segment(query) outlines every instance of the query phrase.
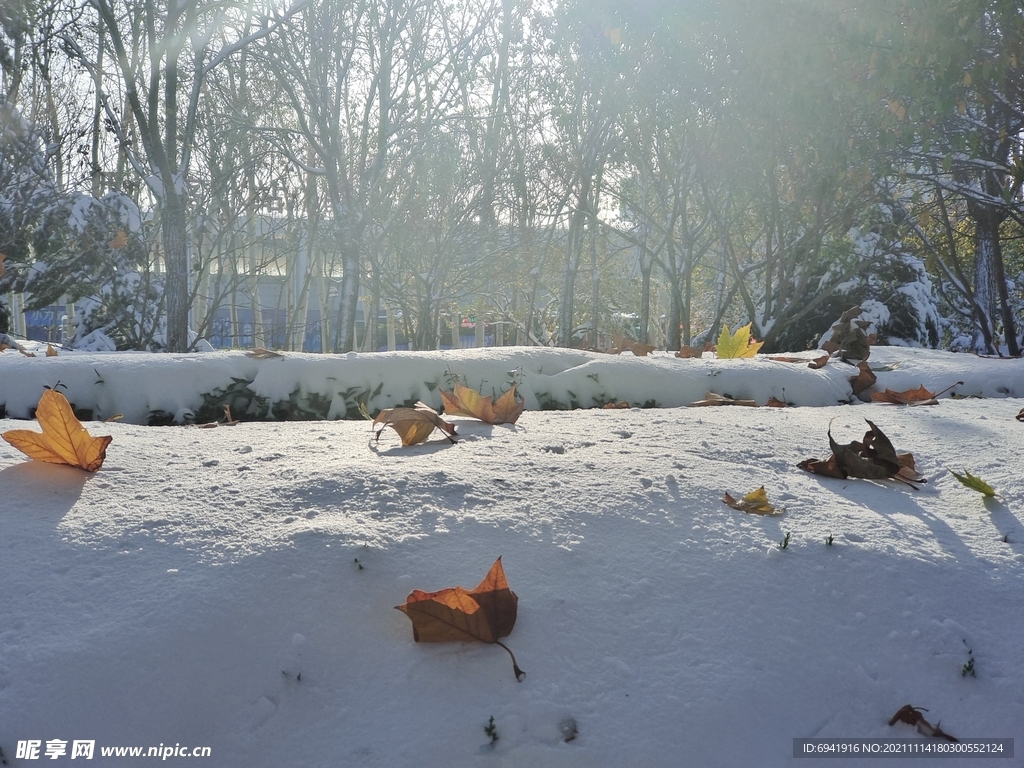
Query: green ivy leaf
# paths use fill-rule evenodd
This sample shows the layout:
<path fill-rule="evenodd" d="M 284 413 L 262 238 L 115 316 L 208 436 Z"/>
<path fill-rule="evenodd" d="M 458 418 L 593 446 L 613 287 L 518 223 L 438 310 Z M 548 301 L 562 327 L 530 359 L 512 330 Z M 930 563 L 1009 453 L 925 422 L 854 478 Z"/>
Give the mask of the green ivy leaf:
<path fill-rule="evenodd" d="M 959 474 L 953 470 L 949 470 L 952 475 L 962 484 L 967 487 L 977 491 L 988 497 L 995 497 L 997 494 L 993 488 L 979 477 L 973 475 L 965 469 L 963 469 L 963 475 Z"/>

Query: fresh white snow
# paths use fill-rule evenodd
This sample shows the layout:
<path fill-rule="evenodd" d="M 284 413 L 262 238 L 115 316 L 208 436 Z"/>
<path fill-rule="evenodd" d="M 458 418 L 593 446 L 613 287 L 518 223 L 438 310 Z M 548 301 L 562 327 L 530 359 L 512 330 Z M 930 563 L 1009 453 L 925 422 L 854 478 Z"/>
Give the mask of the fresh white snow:
<path fill-rule="evenodd" d="M 9 350 L 0 355 L 0 398 L 10 415 L 25 416 L 46 384 L 63 383 L 75 404 L 139 423 L 153 407 L 184 415 L 207 388 L 239 374 L 267 398 L 382 386 L 370 409 L 416 396 L 431 402 L 447 370 L 500 390 L 516 368 L 531 409 L 541 394 L 681 406 L 711 391 L 764 402 L 770 396 L 814 407 L 527 411 L 516 426 L 491 426 L 457 418 L 461 440 L 403 448 L 389 429 L 376 444 L 367 421 L 248 423 L 211 429 L 91 422 L 92 434 L 113 434 L 104 467 L 96 474 L 31 461 L 0 441 L 0 748 L 13 766 L 18 740 L 96 740 L 95 766 L 145 763 L 99 756 L 101 746 L 209 745 L 215 766 L 832 766 L 832 760 L 793 759 L 793 737 L 915 737 L 912 727 L 887 721 L 904 703 L 927 708 L 926 718 L 957 737 L 1013 737 L 1019 756 L 982 765 L 1020 765 L 1024 739 L 1024 518 L 1022 362 L 910 349 L 876 348 L 869 362 L 882 369 L 876 388 L 946 387 L 983 396 L 916 408 L 862 404 L 849 391 L 850 368 L 833 362 L 820 371 L 780 362 L 613 358 L 576 352 L 527 349 L 253 360 L 238 352 L 197 355 L 68 354 L 30 359 Z M 413 590 L 476 585 L 499 554 L 519 603 L 519 621 L 506 641 L 528 676 L 520 684 L 503 649 L 481 644 L 415 644 L 409 620 L 394 608 Z M 795 467 L 803 458 L 828 456 L 827 429 L 841 443 L 861 438 L 872 419 L 930 480 L 918 491 L 896 483 L 821 478 Z M 765 519 L 730 509 L 720 500 L 764 486 L 785 515 Z M 963 467 L 988 481 L 1001 497 L 987 500 L 948 474 Z M 500 739 L 492 746 L 483 729 L 492 715 Z M 38 426 L 7 418 L 0 431 Z M 565 743 L 562 726 L 572 720 L 579 735 Z M 977 677 L 961 675 L 973 655 Z M 951 759 L 940 765 L 978 765 L 979 761 Z"/>

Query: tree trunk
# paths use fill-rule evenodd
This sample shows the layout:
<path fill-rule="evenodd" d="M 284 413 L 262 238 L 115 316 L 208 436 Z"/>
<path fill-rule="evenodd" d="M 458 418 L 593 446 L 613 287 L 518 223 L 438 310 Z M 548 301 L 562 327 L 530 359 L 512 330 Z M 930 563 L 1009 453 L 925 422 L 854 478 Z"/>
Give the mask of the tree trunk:
<path fill-rule="evenodd" d="M 649 344 L 650 334 L 651 283 L 651 275 L 653 263 L 642 260 L 640 265 L 642 281 L 641 286 L 639 329 L 639 341 L 644 344 Z"/>
<path fill-rule="evenodd" d="M 576 210 L 572 216 L 567 241 L 565 265 L 563 271 L 563 279 L 560 295 L 558 333 L 558 345 L 569 348 L 572 344 L 572 334 L 574 326 L 574 301 L 575 281 L 578 270 L 582 248 L 583 234 L 583 223 L 586 215 L 584 211 Z M 581 193 L 581 205 L 585 205 L 583 196 Z"/>
<path fill-rule="evenodd" d="M 343 273 L 339 294 L 338 325 L 334 351 L 342 353 L 353 351 L 356 326 L 361 261 L 360 254 L 360 234 L 357 233 L 347 238 L 344 244 L 342 265 Z"/>
<path fill-rule="evenodd" d="M 682 347 L 681 329 L 683 310 L 682 294 L 678 283 L 674 281 L 669 285 L 670 303 L 666 332 L 667 350 L 678 350 Z"/>
<path fill-rule="evenodd" d="M 169 183 L 165 188 L 165 194 L 161 216 L 161 225 L 166 271 L 166 299 L 167 321 L 166 346 L 169 352 L 181 353 L 189 350 L 188 330 L 189 296 L 189 265 L 186 218 L 186 213 L 182 197 Z"/>
<path fill-rule="evenodd" d="M 995 324 L 997 295 L 996 264 L 997 254 L 1001 256 L 999 245 L 998 220 L 993 216 L 984 212 L 978 212 L 975 206 L 971 216 L 975 219 L 974 247 L 975 253 L 974 275 L 975 315 L 975 328 L 973 347 L 978 353 L 993 354 L 998 352 L 995 336 Z"/>

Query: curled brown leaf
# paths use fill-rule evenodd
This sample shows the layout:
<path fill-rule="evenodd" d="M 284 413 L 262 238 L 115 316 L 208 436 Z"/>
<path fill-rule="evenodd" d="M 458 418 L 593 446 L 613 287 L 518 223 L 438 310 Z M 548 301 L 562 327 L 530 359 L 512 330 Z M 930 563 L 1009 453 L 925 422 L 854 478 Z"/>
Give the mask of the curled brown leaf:
<path fill-rule="evenodd" d="M 399 407 L 382 410 L 373 421 L 374 426 L 381 425 L 375 434 L 378 441 L 384 428 L 390 426 L 399 434 L 403 446 L 411 446 L 425 441 L 436 428 L 442 430 L 450 443 L 456 443 L 456 426 L 443 420 L 437 412 L 422 402 L 417 402 L 414 407 Z"/>

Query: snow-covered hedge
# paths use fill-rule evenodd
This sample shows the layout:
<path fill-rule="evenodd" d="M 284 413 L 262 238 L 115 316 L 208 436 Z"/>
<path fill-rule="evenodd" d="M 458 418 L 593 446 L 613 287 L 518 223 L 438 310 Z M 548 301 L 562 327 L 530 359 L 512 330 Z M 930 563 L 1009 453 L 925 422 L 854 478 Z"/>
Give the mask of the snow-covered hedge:
<path fill-rule="evenodd" d="M 740 360 L 680 359 L 663 353 L 644 358 L 545 348 L 505 347 L 475 350 L 327 355 L 288 353 L 269 359 L 255 359 L 240 351 L 181 355 L 138 353 L 61 353 L 55 357 L 26 357 L 11 349 L 0 354 L 0 401 L 9 417 L 28 419 L 44 387 L 59 385 L 83 416 L 101 420 L 120 413 L 127 423 L 158 424 L 212 421 L 222 415 L 221 404 L 230 403 L 234 417 L 273 419 L 358 418 L 360 402 L 371 411 L 420 400 L 440 408 L 440 389 L 449 387 L 453 376 L 486 393 L 503 391 L 515 380 L 529 410 L 589 408 L 623 400 L 636 407 L 676 407 L 702 399 L 707 391 L 765 404 L 770 396 L 799 406 L 825 406 L 856 401 L 848 381 L 856 369 L 836 361 L 817 371 L 799 363 L 775 361 L 765 356 Z M 879 372 L 876 388 L 908 389 L 921 385 L 938 390 L 963 379 L 957 393 L 990 397 L 1024 396 L 1024 360 L 980 360 L 971 355 L 969 371 L 958 363 L 964 356 L 931 350 L 883 347 L 873 349 L 870 363 Z"/>

